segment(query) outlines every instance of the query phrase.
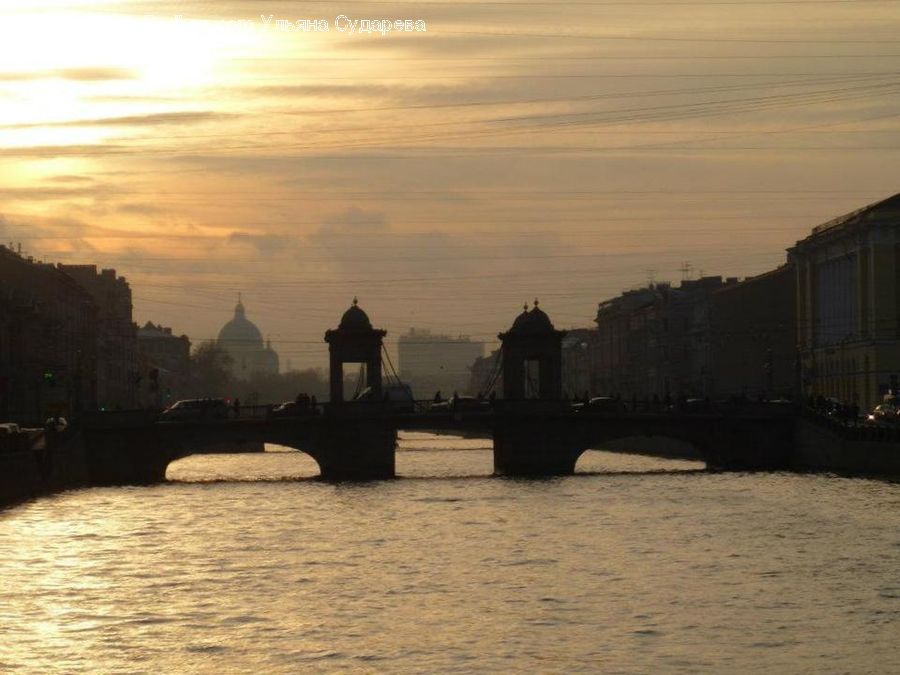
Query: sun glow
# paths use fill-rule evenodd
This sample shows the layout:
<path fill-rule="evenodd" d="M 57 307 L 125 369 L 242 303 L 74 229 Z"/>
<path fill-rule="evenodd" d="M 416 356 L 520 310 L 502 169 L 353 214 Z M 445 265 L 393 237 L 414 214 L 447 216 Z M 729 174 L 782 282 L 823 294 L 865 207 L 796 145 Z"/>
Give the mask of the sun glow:
<path fill-rule="evenodd" d="M 6 100 L 0 112 L 0 147 L 97 143 L 123 133 L 123 128 L 140 116 L 197 110 L 198 105 L 206 111 L 217 108 L 216 101 L 196 97 L 198 91 L 215 87 L 227 61 L 266 49 L 261 37 L 252 31 L 224 22 L 81 12 L 61 12 L 49 19 L 38 13 L 17 12 L 0 22 L 0 90 Z M 186 99 L 192 100 L 190 107 L 183 105 Z"/>

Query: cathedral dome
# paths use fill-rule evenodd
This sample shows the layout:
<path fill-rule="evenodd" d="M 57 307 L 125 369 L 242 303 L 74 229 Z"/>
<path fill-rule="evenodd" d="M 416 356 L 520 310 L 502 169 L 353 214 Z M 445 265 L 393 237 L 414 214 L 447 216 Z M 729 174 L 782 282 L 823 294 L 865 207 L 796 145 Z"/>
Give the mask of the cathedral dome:
<path fill-rule="evenodd" d="M 231 346 L 250 349 L 263 349 L 263 341 L 261 333 L 255 324 L 246 318 L 245 309 L 240 299 L 235 308 L 233 319 L 224 325 L 218 336 L 218 342 L 224 346 Z"/>
<path fill-rule="evenodd" d="M 278 373 L 280 370 L 280 359 L 277 353 L 271 346 L 271 342 L 267 340 L 266 346 L 261 355 L 260 360 L 260 370 L 267 373 Z"/>

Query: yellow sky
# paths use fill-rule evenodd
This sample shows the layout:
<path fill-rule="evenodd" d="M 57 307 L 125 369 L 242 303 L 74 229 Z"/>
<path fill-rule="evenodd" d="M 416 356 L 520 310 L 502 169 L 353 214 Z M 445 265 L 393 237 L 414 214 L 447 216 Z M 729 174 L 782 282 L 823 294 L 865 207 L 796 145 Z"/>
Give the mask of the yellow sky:
<path fill-rule="evenodd" d="M 744 275 L 762 272 L 782 262 L 784 249 L 817 223 L 897 191 L 900 5 L 894 0 L 662 2 L 598 0 L 576 4 L 511 0 L 505 3 L 239 2 L 0 2 L 0 236 L 39 258 L 114 266 L 133 283 L 136 320 L 162 322 L 199 339 L 216 335 L 242 289 L 250 316 L 294 365 L 323 365 L 321 337 L 354 295 L 392 338 L 412 325 L 491 339 L 535 295 L 560 326 L 589 325 L 597 302 L 649 278 L 678 281 L 683 260 L 707 274 Z M 428 30 L 381 34 L 337 32 L 334 19 L 342 14 L 354 19 L 422 19 Z M 320 19 L 330 25 L 327 34 L 278 30 L 277 20 Z"/>

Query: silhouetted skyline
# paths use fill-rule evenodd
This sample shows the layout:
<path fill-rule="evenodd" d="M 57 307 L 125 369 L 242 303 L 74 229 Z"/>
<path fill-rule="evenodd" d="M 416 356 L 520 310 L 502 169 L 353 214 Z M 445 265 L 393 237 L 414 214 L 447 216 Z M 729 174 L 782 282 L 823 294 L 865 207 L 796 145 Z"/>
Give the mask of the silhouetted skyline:
<path fill-rule="evenodd" d="M 318 331 L 334 308 L 359 293 L 395 335 L 413 326 L 493 341 L 494 322 L 537 294 L 549 301 L 562 325 L 585 325 L 597 301 L 652 279 L 678 281 L 685 261 L 698 273 L 749 276 L 776 267 L 790 245 L 814 225 L 897 191 L 889 178 L 897 173 L 895 7 L 885 2 L 647 3 L 460 5 L 433 3 L 305 7 L 305 18 L 293 3 L 97 2 L 17 4 L 0 8 L 0 171 L 4 177 L 0 240 L 22 242 L 26 254 L 49 260 L 115 267 L 134 284 L 135 319 L 161 321 L 200 339 L 214 337 L 242 289 L 284 358 L 299 366 L 316 365 L 325 356 Z M 339 13 L 424 20 L 427 31 L 347 35 L 333 25 Z M 329 33 L 242 28 L 233 21 L 260 21 L 260 13 L 273 19 L 327 18 Z"/>

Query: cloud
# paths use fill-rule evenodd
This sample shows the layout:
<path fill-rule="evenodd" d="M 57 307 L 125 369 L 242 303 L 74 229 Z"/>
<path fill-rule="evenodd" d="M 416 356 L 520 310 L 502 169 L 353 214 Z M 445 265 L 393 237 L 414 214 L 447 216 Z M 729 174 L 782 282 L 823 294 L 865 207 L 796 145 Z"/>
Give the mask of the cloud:
<path fill-rule="evenodd" d="M 323 225 L 315 236 L 326 236 L 338 234 L 360 234 L 383 233 L 388 229 L 387 219 L 384 213 L 380 212 L 365 210 L 358 207 L 350 207 L 343 211 L 326 219 Z"/>
<path fill-rule="evenodd" d="M 52 122 L 39 122 L 7 125 L 3 128 L 65 127 L 125 126 L 153 126 L 175 124 L 191 124 L 237 117 L 238 115 L 230 113 L 222 113 L 211 111 L 181 111 L 172 112 L 102 118 L 69 120 Z"/>
<path fill-rule="evenodd" d="M 107 143 L 101 144 L 43 145 L 0 148 L 0 157 L 54 158 L 71 156 L 116 155 L 131 152 L 126 146 Z"/>
<path fill-rule="evenodd" d="M 137 215 L 151 216 L 164 213 L 168 210 L 156 204 L 132 202 L 119 204 L 116 208 L 118 212 Z"/>
<path fill-rule="evenodd" d="M 295 238 L 280 235 L 266 234 L 257 234 L 245 232 L 234 232 L 227 236 L 227 243 L 234 245 L 243 245 L 248 246 L 254 249 L 259 253 L 266 256 L 273 256 L 279 253 L 284 253 L 298 244 Z"/>
<path fill-rule="evenodd" d="M 5 214 L 0 214 L 0 243 L 22 242 L 23 254 L 50 260 L 70 254 L 85 254 L 94 252 L 96 248 L 84 239 L 89 229 L 88 225 L 75 219 L 67 217 L 41 218 L 21 215 L 10 217 Z"/>
<path fill-rule="evenodd" d="M 127 69 L 102 67 L 59 69 L 43 71 L 0 72 L 0 82 L 13 82 L 49 79 L 59 79 L 83 82 L 97 82 L 136 79 L 136 73 Z"/>

